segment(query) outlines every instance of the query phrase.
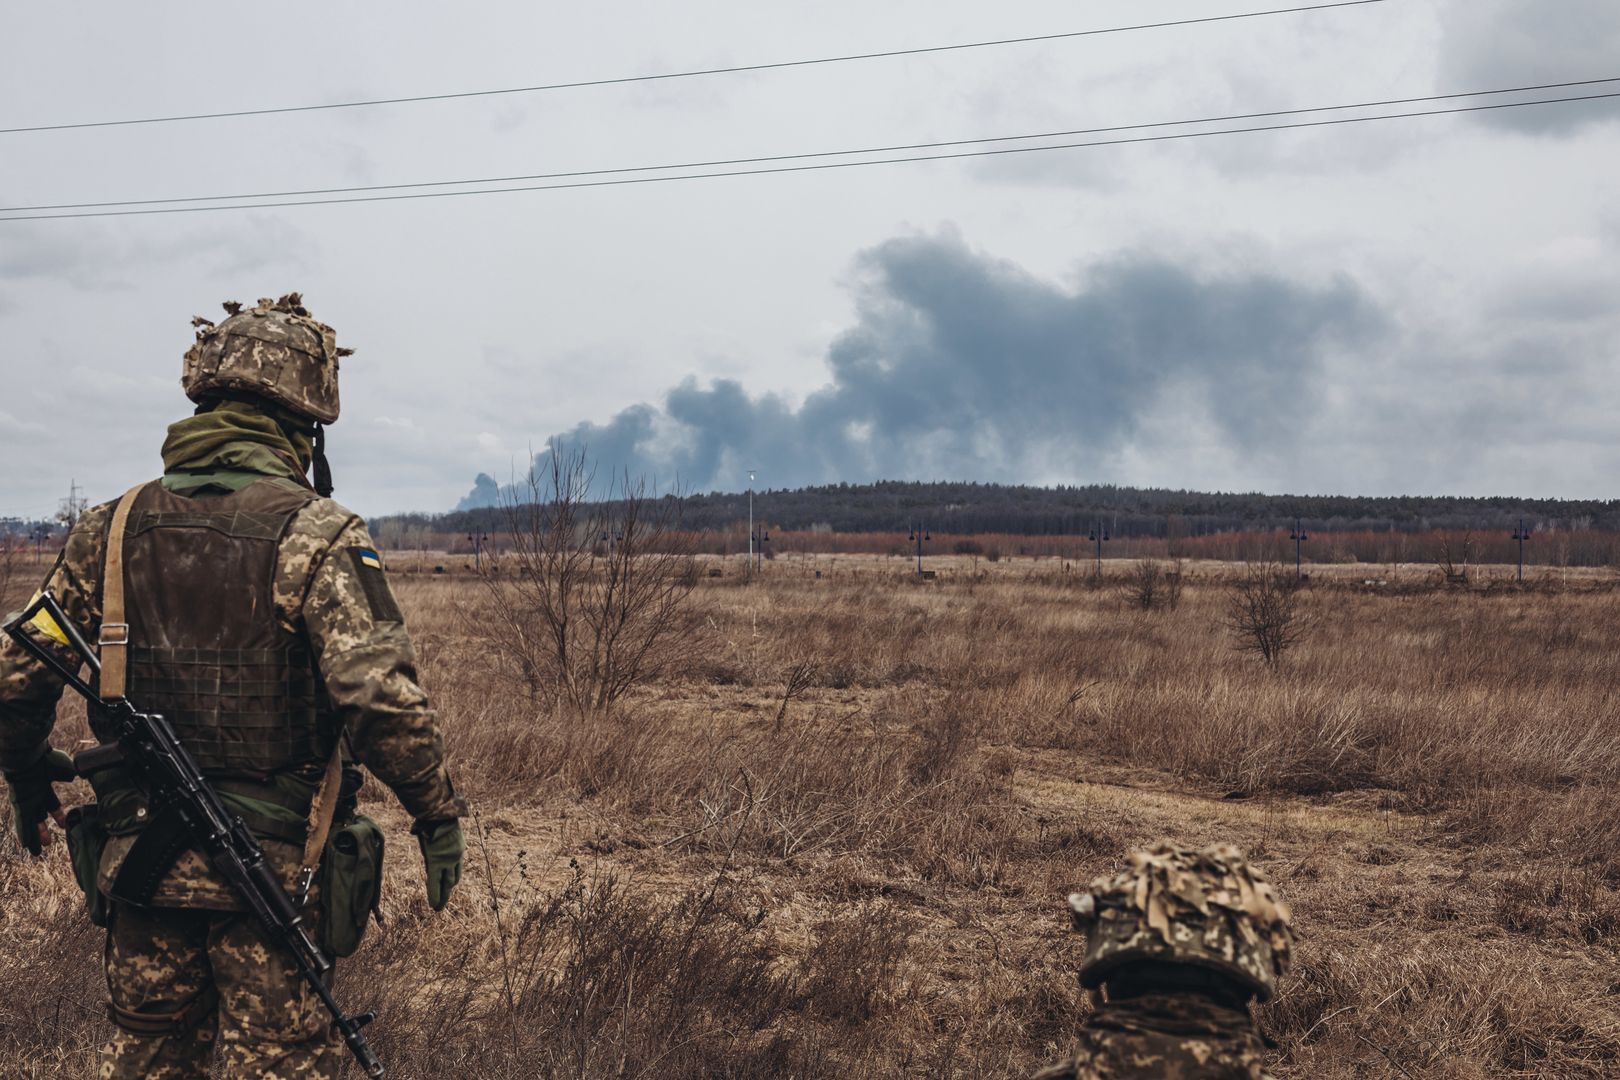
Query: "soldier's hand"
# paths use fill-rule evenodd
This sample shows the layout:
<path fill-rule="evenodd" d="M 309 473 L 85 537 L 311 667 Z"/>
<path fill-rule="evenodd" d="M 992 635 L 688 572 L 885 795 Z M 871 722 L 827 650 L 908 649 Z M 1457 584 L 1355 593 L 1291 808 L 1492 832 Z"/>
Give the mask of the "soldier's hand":
<path fill-rule="evenodd" d="M 53 787 L 53 783 L 71 781 L 76 775 L 71 757 L 61 750 L 48 749 L 37 761 L 23 769 L 5 773 L 15 832 L 24 849 L 34 855 L 39 855 L 52 840 L 47 818 L 63 824 L 65 817 Z"/>
<path fill-rule="evenodd" d="M 459 881 L 465 849 L 465 840 L 458 821 L 454 818 L 440 821 L 418 821 L 413 828 L 424 858 L 427 894 L 430 907 L 435 911 L 444 909 L 454 888 Z"/>

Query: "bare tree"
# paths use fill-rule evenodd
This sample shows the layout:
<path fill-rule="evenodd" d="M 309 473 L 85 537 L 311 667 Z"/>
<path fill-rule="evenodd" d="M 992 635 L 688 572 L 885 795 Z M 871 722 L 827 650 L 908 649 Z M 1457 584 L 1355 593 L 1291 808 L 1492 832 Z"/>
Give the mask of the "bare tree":
<path fill-rule="evenodd" d="M 8 532 L 0 531 L 0 614 L 9 611 L 8 600 L 13 584 L 23 572 L 24 539 L 19 535 Z"/>
<path fill-rule="evenodd" d="M 1168 566 L 1153 558 L 1143 558 L 1135 564 L 1125 582 L 1124 588 L 1127 602 L 1143 610 L 1152 610 L 1160 608 L 1176 608 L 1179 604 L 1182 586 L 1182 566 L 1179 559 Z"/>
<path fill-rule="evenodd" d="M 1446 534 L 1441 534 L 1435 560 L 1436 565 L 1442 574 L 1444 583 L 1463 585 L 1469 581 L 1469 564 L 1474 553 L 1474 542 L 1471 533 L 1465 533 L 1458 546 L 1454 549 L 1451 537 Z"/>
<path fill-rule="evenodd" d="M 1227 610 L 1226 624 L 1236 637 L 1238 648 L 1259 654 L 1268 665 L 1276 666 L 1285 652 L 1298 642 L 1308 627 L 1299 605 L 1300 589 L 1297 581 L 1275 564 L 1265 563 L 1249 567 L 1233 587 Z"/>
<path fill-rule="evenodd" d="M 679 499 L 650 494 L 645 481 L 624 476 L 602 500 L 592 499 L 595 474 L 584 451 L 553 448 L 542 471 L 533 470 L 501 503 L 507 527 L 506 550 L 485 561 L 482 577 L 493 617 L 490 640 L 535 700 L 564 703 L 583 711 L 606 711 L 629 690 L 687 663 L 701 645 L 680 619 L 682 609 L 697 580 L 690 536 L 678 528 Z"/>

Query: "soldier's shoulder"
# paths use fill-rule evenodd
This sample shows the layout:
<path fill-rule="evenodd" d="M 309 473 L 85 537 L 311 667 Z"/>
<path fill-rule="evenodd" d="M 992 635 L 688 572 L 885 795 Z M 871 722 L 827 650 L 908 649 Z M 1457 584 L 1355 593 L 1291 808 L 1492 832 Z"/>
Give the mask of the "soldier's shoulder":
<path fill-rule="evenodd" d="M 119 500 L 113 499 L 88 507 L 80 513 L 73 526 L 73 533 L 104 534 L 109 521 L 115 510 Z"/>
<path fill-rule="evenodd" d="M 118 501 L 112 500 L 88 508 L 82 511 L 72 525 L 64 544 L 64 559 L 76 565 L 87 560 L 99 563 L 111 519 Z"/>
<path fill-rule="evenodd" d="M 355 531 L 366 534 L 366 527 L 360 516 L 332 498 L 316 496 L 303 506 L 290 523 L 286 535 L 288 541 L 304 543 L 313 540 L 326 546 Z"/>

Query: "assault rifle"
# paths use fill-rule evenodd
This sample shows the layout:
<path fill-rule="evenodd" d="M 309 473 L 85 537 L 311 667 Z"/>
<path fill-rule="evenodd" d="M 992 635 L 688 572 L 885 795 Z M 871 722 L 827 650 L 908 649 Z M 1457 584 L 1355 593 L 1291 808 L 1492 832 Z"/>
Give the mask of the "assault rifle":
<path fill-rule="evenodd" d="M 79 659 L 99 676 L 100 660 L 48 589 L 3 628 L 20 646 L 55 673 L 88 702 L 93 729 L 104 744 L 74 755 L 75 770 L 83 777 L 112 765 L 124 765 L 147 795 L 153 810 L 171 813 L 180 819 L 190 840 L 258 922 L 272 942 L 292 954 L 302 976 L 320 998 L 349 1049 L 369 1077 L 381 1078 L 385 1071 L 360 1029 L 376 1017 L 372 1012 L 346 1016 L 325 981 L 333 963 L 310 937 L 309 928 L 266 860 L 260 844 L 240 818 L 229 812 L 163 715 L 143 712 L 125 698 L 104 699 L 72 668 L 22 630 L 43 614 Z"/>

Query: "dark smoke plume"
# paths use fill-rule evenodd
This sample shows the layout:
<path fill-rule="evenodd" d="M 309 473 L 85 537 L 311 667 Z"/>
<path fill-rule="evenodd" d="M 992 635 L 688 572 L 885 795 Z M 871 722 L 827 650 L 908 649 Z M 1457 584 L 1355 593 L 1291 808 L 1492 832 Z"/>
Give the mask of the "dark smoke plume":
<path fill-rule="evenodd" d="M 1128 254 L 1093 266 L 1072 290 L 1037 278 L 1015 265 L 974 251 L 952 235 L 893 239 L 860 256 L 856 324 L 834 341 L 827 355 L 832 381 L 795 408 L 774 393 L 752 398 L 734 380 L 685 381 L 666 393 L 661 405 L 633 404 L 602 425 L 586 422 L 547 440 L 547 447 L 584 444 L 604 474 L 644 476 L 692 490 L 738 490 L 752 466 L 771 487 L 878 479 L 1074 480 L 1095 468 L 1099 451 L 1116 452 L 1133 441 L 1143 420 L 1171 391 L 1191 400 L 1228 446 L 1252 447 L 1274 435 L 1276 419 L 1310 406 L 1323 356 L 1329 349 L 1366 344 L 1379 332 L 1380 316 L 1347 279 L 1317 287 L 1260 272 L 1203 277 L 1161 259 Z M 460 508 L 491 504 L 499 491 L 493 478 L 482 476 Z"/>

